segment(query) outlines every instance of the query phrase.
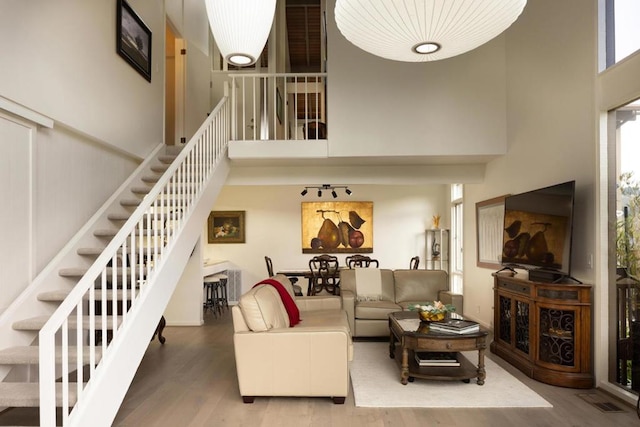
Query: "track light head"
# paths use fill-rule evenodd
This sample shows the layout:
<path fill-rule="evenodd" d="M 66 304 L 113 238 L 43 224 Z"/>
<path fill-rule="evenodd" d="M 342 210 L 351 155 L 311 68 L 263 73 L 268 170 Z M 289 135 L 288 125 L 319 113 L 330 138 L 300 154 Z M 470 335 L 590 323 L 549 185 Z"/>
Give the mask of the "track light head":
<path fill-rule="evenodd" d="M 335 190 L 332 190 L 331 195 L 332 193 L 333 198 L 337 198 L 337 194 Z"/>
<path fill-rule="evenodd" d="M 353 192 L 349 189 L 347 188 L 346 187 L 345 192 L 347 195 L 351 195 L 352 193 Z"/>
<path fill-rule="evenodd" d="M 322 196 L 322 190 L 319 189 L 317 194 L 319 198 L 320 197 Z"/>
<path fill-rule="evenodd" d="M 306 186 L 302 192 L 301 191 L 301 196 L 305 196 L 307 193 L 308 192 Z"/>

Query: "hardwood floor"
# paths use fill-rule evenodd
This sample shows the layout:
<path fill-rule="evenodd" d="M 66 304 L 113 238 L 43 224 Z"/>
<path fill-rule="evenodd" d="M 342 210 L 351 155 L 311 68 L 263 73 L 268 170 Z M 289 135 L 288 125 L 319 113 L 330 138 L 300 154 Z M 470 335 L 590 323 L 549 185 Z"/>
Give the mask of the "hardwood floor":
<path fill-rule="evenodd" d="M 608 426 L 640 426 L 640 420 L 632 407 L 596 390 L 579 390 L 550 386 L 530 379 L 498 357 L 487 352 L 487 356 L 499 364 L 550 402 L 554 408 L 474 409 L 363 408 L 354 407 L 353 393 L 348 396 L 344 405 L 336 405 L 328 398 L 257 398 L 253 404 L 243 404 L 237 387 L 232 340 L 232 327 L 230 313 L 217 320 L 208 314 L 203 327 L 169 327 L 165 329 L 166 344 L 162 346 L 155 340 L 151 342 L 140 367 L 115 420 L 114 426 L 171 426 L 249 426 L 253 427 L 290 426 L 430 426 L 434 425 L 470 427 L 555 426 L 597 427 Z M 0 415 L 0 425 L 37 425 L 37 411 L 31 411 L 30 419 L 25 411 L 14 409 Z M 578 397 L 577 393 L 594 393 L 624 409 L 623 413 L 605 413 Z"/>
<path fill-rule="evenodd" d="M 428 426 L 433 425 L 470 427 L 475 426 L 507 427 L 518 426 L 640 426 L 640 420 L 635 413 L 635 409 L 595 390 L 579 390 L 550 386 L 530 379 L 502 360 L 488 352 L 488 356 L 506 369 L 553 404 L 554 408 L 528 409 L 467 409 L 355 408 L 352 392 L 343 405 L 334 405 L 330 398 L 257 398 L 253 404 L 243 404 L 237 386 L 233 352 L 231 319 L 228 313 L 219 320 L 208 316 L 203 327 L 178 327 L 165 329 L 166 343 L 163 348 L 156 342 L 151 344 L 115 421 L 116 426 L 265 426 Z M 583 392 L 596 393 L 626 410 L 621 413 L 604 413 L 576 395 Z"/>

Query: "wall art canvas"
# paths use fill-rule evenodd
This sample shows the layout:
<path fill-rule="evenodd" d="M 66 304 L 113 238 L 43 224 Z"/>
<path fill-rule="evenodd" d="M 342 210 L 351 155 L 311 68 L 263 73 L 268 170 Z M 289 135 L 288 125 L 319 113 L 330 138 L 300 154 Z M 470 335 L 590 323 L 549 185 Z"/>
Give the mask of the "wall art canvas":
<path fill-rule="evenodd" d="M 373 202 L 302 202 L 302 253 L 373 253 Z"/>

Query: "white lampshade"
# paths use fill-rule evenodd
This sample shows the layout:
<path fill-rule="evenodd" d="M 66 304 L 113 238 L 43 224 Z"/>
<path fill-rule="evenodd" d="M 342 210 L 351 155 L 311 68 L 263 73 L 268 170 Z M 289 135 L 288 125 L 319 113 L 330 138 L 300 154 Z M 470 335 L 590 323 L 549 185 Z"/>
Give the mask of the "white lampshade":
<path fill-rule="evenodd" d="M 265 46 L 272 24 L 275 12 L 276 0 L 205 0 L 208 17 L 211 29 L 217 45 L 226 61 L 232 64 L 240 66 L 247 66 L 256 62 Z"/>
<path fill-rule="evenodd" d="M 489 41 L 503 32 L 517 19 L 526 4 L 525 0 L 336 0 L 335 17 L 339 29 L 345 38 L 358 47 L 377 56 L 398 61 L 415 62 L 433 61 L 451 57 L 467 52 Z"/>

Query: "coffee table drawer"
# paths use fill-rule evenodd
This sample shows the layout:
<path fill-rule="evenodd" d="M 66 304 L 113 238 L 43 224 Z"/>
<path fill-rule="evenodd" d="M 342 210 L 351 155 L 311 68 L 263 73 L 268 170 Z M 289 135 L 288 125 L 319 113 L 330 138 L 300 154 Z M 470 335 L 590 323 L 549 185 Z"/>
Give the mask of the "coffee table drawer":
<path fill-rule="evenodd" d="M 416 345 L 410 347 L 417 349 L 427 349 L 430 351 L 458 351 L 477 350 L 477 339 L 469 337 L 470 338 L 440 339 L 418 338 Z"/>

